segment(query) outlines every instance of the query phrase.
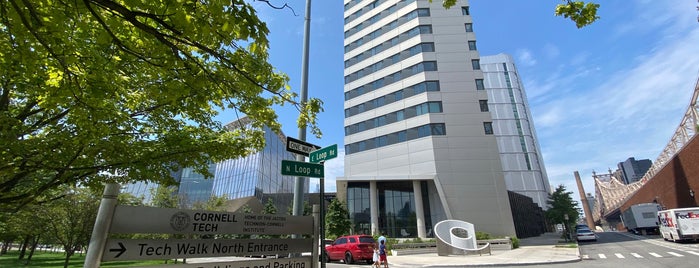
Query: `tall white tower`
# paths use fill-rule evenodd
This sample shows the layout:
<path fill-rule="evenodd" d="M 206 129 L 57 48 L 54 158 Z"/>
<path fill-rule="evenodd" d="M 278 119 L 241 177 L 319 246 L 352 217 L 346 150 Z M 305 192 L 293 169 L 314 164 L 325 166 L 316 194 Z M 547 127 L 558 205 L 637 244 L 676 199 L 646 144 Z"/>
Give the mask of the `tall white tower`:
<path fill-rule="evenodd" d="M 490 112 L 481 110 L 479 101 L 488 99 L 471 17 L 467 1 L 458 1 L 455 6 L 447 10 L 441 6 L 441 1 L 413 0 L 345 0 L 345 55 L 345 84 L 344 88 L 345 128 L 345 178 L 338 178 L 338 196 L 347 200 L 355 232 L 383 233 L 395 237 L 430 237 L 432 226 L 441 220 L 456 219 L 474 223 L 477 230 L 497 235 L 511 235 L 515 233 L 500 157 Z"/>

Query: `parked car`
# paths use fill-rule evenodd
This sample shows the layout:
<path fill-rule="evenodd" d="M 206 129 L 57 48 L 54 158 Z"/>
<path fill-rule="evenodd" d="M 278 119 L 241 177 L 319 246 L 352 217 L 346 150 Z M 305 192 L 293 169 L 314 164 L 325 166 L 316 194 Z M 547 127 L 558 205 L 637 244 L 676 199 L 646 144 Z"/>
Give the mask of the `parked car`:
<path fill-rule="evenodd" d="M 580 229 L 588 229 L 588 230 L 590 229 L 587 224 L 577 224 L 575 227 L 575 229 L 576 231 Z"/>
<path fill-rule="evenodd" d="M 357 261 L 364 261 L 367 263 L 373 263 L 372 259 L 375 245 L 375 241 L 371 235 L 348 235 L 337 238 L 331 245 L 326 245 L 324 254 L 325 262 L 341 260 L 346 264 L 351 264 Z"/>
<path fill-rule="evenodd" d="M 576 231 L 576 237 L 577 241 L 595 241 L 597 240 L 597 236 L 594 232 L 587 228 L 581 228 Z"/>

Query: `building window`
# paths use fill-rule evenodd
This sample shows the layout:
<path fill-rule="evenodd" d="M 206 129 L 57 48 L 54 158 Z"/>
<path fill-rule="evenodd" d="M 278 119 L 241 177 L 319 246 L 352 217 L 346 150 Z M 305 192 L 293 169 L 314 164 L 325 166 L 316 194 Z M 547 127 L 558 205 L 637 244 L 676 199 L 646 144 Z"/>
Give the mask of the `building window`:
<path fill-rule="evenodd" d="M 476 87 L 477 90 L 485 90 L 484 81 L 483 79 L 475 79 Z"/>
<path fill-rule="evenodd" d="M 478 70 L 482 69 L 480 67 L 479 59 L 475 59 L 471 60 L 472 62 L 473 71 L 474 70 Z"/>
<path fill-rule="evenodd" d="M 467 6 L 465 7 L 461 7 L 462 15 L 467 16 L 465 15 L 470 15 L 469 7 Z"/>
<path fill-rule="evenodd" d="M 484 129 L 484 131 L 486 135 L 492 135 L 493 133 L 493 129 L 492 122 L 485 122 L 483 123 Z"/>
<path fill-rule="evenodd" d="M 477 50 L 476 45 L 476 41 L 468 41 L 469 50 L 473 51 Z"/>
<path fill-rule="evenodd" d="M 472 23 L 466 23 L 465 26 L 465 31 L 468 32 L 473 32 L 473 27 Z"/>
<path fill-rule="evenodd" d="M 486 100 L 479 100 L 480 110 L 482 112 L 487 112 L 489 111 L 488 106 L 488 101 Z"/>

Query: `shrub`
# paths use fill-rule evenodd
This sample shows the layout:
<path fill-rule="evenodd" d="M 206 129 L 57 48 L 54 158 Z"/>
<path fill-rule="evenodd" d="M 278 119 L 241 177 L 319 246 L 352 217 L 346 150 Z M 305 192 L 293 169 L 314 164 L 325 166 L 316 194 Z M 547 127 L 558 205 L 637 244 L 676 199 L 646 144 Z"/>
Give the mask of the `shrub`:
<path fill-rule="evenodd" d="M 510 237 L 511 244 L 513 249 L 515 249 L 519 247 L 519 239 L 516 237 Z"/>
<path fill-rule="evenodd" d="M 476 234 L 476 239 L 479 240 L 486 240 L 491 239 L 491 235 L 489 233 L 481 232 L 477 231 Z"/>

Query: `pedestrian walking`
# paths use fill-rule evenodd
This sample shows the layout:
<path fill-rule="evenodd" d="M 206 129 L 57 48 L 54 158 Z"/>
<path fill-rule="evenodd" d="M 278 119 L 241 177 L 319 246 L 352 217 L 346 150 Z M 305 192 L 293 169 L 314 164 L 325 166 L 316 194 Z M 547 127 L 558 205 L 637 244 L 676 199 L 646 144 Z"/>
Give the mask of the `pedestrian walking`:
<path fill-rule="evenodd" d="M 386 245 L 385 240 L 380 240 L 379 251 L 379 259 L 381 263 L 382 263 L 384 268 L 388 268 L 387 255 Z"/>
<path fill-rule="evenodd" d="M 376 268 L 380 268 L 379 247 L 378 249 L 378 246 L 375 246 L 374 249 L 373 258 L 372 256 L 373 263 L 373 267 Z"/>

